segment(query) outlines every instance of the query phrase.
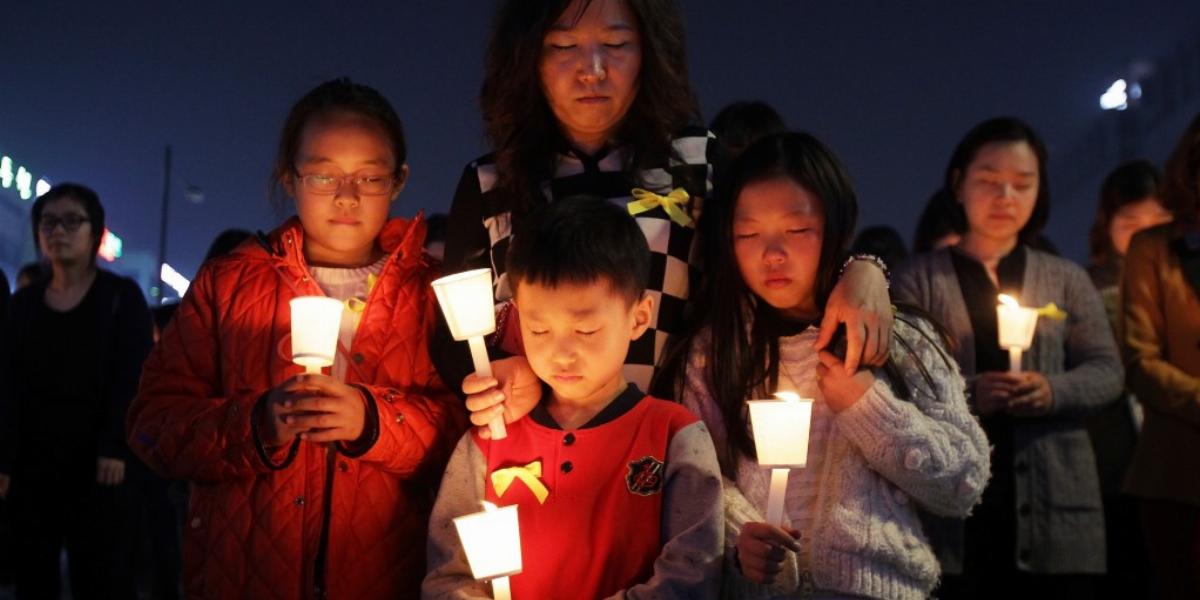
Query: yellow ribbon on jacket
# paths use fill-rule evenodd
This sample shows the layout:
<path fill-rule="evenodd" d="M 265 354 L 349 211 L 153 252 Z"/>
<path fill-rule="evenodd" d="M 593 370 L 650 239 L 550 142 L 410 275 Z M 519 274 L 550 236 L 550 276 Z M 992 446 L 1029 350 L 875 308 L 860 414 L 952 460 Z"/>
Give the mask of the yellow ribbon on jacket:
<path fill-rule="evenodd" d="M 1036 309 L 1037 314 L 1042 317 L 1060 321 L 1065 320 L 1069 314 L 1062 310 L 1054 303 L 1051 302 L 1044 306 Z"/>
<path fill-rule="evenodd" d="M 691 197 L 684 188 L 676 188 L 667 195 L 663 196 L 642 188 L 634 188 L 631 195 L 636 199 L 627 204 L 627 208 L 630 214 L 635 216 L 661 206 L 673 222 L 685 227 L 692 227 L 694 222 L 685 208 Z"/>
<path fill-rule="evenodd" d="M 344 303 L 345 309 L 360 315 L 365 311 L 367 302 L 363 299 L 356 297 L 350 297 Z M 367 279 L 367 295 L 368 297 L 378 281 L 378 277 L 374 273 L 369 273 Z"/>
<path fill-rule="evenodd" d="M 539 478 L 542 476 L 542 463 L 539 459 L 524 466 L 517 466 L 500 469 L 493 471 L 490 476 L 494 490 L 498 497 L 502 497 L 514 481 L 519 479 L 528 487 L 538 500 L 539 504 L 544 503 L 550 492 Z"/>

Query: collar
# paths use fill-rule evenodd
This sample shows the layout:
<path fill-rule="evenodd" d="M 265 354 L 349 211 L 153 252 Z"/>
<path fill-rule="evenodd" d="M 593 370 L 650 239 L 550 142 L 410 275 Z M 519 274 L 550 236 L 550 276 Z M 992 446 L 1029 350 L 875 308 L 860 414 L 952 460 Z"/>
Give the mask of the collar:
<path fill-rule="evenodd" d="M 601 411 L 579 429 L 588 429 L 598 427 L 613 421 L 632 410 L 646 395 L 635 384 L 631 383 L 620 394 Z M 547 405 L 552 393 L 548 385 L 543 383 L 543 392 L 541 402 L 528 414 L 535 423 L 544 427 L 556 430 L 562 430 L 561 426 L 553 419 L 548 410 Z"/>

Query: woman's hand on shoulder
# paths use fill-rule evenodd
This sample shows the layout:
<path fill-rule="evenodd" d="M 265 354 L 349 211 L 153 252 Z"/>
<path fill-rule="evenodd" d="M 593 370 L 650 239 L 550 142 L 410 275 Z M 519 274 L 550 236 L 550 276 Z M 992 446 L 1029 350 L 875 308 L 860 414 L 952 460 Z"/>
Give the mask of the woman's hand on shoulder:
<path fill-rule="evenodd" d="M 861 365 L 880 366 L 887 360 L 893 318 L 893 314 L 886 276 L 876 264 L 863 260 L 855 260 L 848 265 L 827 300 L 815 348 L 820 351 L 827 348 L 839 323 L 845 323 L 847 346 L 845 366 L 847 374 L 856 372 Z"/>
<path fill-rule="evenodd" d="M 463 379 L 462 390 L 467 395 L 466 402 L 472 424 L 482 428 L 481 435 L 484 439 L 490 439 L 490 430 L 486 427 L 496 417 L 503 414 L 505 423 L 511 423 L 531 412 L 541 399 L 542 391 L 541 382 L 524 356 L 515 356 L 491 362 L 493 377 L 481 377 L 473 373 Z"/>

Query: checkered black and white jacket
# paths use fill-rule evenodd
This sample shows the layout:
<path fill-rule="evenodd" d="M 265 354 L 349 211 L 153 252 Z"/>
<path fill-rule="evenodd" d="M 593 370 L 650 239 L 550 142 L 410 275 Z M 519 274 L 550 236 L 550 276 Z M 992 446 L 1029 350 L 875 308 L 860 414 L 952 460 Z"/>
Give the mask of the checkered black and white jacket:
<path fill-rule="evenodd" d="M 700 126 L 682 130 L 672 141 L 672 156 L 664 166 L 630 171 L 632 152 L 628 147 L 607 148 L 593 157 L 573 150 L 560 154 L 554 178 L 541 183 L 541 196 L 547 201 L 583 194 L 607 198 L 623 207 L 632 200 L 632 189 L 639 187 L 663 195 L 682 187 L 691 196 L 687 209 L 694 218 L 713 191 L 714 157 L 718 152 L 715 135 Z M 661 207 L 635 215 L 653 254 L 647 292 L 654 298 L 656 314 L 652 317 L 650 329 L 630 347 L 625 369 L 626 379 L 647 390 L 657 363 L 672 336 L 683 334 L 685 309 L 699 282 L 699 242 L 695 223 L 685 226 L 671 220 Z M 511 288 L 505 273 L 506 256 L 515 218 L 520 220 L 520 201 L 497 184 L 499 178 L 492 154 L 467 164 L 455 194 L 447 227 L 445 273 L 488 267 L 493 270 L 495 299 L 498 305 L 512 298 Z M 443 364 L 438 367 L 453 389 L 466 373 L 469 363 L 459 371 Z"/>

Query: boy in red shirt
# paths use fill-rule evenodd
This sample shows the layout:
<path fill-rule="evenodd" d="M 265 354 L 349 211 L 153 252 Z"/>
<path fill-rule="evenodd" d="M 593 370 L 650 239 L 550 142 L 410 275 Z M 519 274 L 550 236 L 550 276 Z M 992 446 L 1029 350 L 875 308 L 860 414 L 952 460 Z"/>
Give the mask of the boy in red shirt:
<path fill-rule="evenodd" d="M 644 234 L 622 207 L 600 199 L 584 198 L 550 203 L 532 213 L 512 241 L 507 265 L 527 358 L 544 385 L 543 401 L 526 417 L 508 425 L 508 437 L 498 441 L 484 439 L 474 430 L 461 439 L 448 465 L 430 523 L 427 576 L 422 588 L 424 598 L 490 598 L 487 584 L 474 581 L 451 519 L 481 510 L 481 501 L 518 506 L 524 571 L 510 579 L 514 598 L 716 598 L 723 546 L 723 529 L 720 473 L 711 439 L 702 422 L 680 405 L 651 397 L 627 382 L 621 370 L 630 344 L 649 327 L 654 299 L 643 288 L 652 265 Z"/>

